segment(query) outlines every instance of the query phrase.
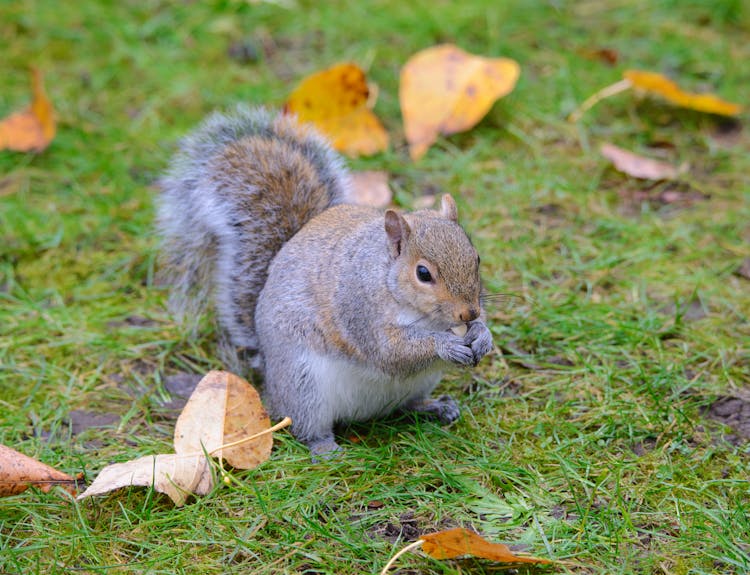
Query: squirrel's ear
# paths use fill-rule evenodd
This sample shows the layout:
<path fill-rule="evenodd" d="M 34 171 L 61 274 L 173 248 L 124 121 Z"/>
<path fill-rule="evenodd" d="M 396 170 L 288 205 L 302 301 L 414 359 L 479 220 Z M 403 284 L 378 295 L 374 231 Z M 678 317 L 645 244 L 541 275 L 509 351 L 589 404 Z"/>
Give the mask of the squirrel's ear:
<path fill-rule="evenodd" d="M 393 210 L 388 209 L 385 213 L 385 230 L 387 235 L 389 250 L 394 259 L 400 255 L 404 243 L 407 239 L 411 231 L 409 226 L 403 216 Z"/>
<path fill-rule="evenodd" d="M 455 222 L 458 222 L 457 206 L 452 196 L 448 194 L 443 194 L 441 202 L 441 215 L 445 218 Z"/>

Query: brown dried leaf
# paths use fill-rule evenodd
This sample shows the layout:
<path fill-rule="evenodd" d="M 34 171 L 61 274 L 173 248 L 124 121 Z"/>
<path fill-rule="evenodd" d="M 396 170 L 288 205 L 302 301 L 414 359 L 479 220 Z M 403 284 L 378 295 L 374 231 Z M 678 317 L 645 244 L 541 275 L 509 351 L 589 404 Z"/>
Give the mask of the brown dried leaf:
<path fill-rule="evenodd" d="M 657 160 L 638 155 L 618 147 L 609 143 L 603 143 L 600 148 L 601 153 L 612 162 L 617 170 L 636 178 L 655 180 L 667 180 L 676 178 L 687 170 L 686 166 L 677 167 Z"/>
<path fill-rule="evenodd" d="M 174 437 L 175 452 L 179 454 L 202 453 L 204 449 L 207 453 L 226 460 L 231 466 L 242 469 L 252 469 L 269 458 L 273 443 L 272 433 L 266 434 L 252 441 L 224 449 L 218 449 L 223 445 L 237 441 L 270 428 L 270 420 L 262 404 L 258 393 L 246 380 L 229 372 L 221 371 L 211 371 L 199 382 L 176 422 Z"/>
<path fill-rule="evenodd" d="M 270 432 L 290 424 L 288 418 L 270 429 L 270 422 L 256 390 L 245 380 L 229 372 L 211 371 L 197 385 L 176 423 L 174 442 L 176 453 L 142 457 L 135 460 L 105 467 L 93 483 L 79 498 L 106 493 L 112 490 L 131 485 L 150 486 L 167 495 L 180 506 L 191 493 L 203 495 L 214 486 L 207 455 L 215 455 L 224 459 L 236 468 L 247 469 L 254 468 L 269 457 L 273 440 Z M 249 441 L 245 439 L 263 431 L 269 431 Z"/>
<path fill-rule="evenodd" d="M 70 476 L 4 445 L 0 444 L 0 496 L 14 495 L 22 492 L 31 486 L 37 487 L 47 493 L 53 486 L 59 485 L 74 496 L 77 492 L 77 480 Z"/>
<path fill-rule="evenodd" d="M 388 173 L 381 171 L 362 171 L 351 173 L 352 185 L 352 200 L 355 204 L 380 208 L 384 208 L 390 204 L 392 197 L 392 193 L 388 183 Z"/>
<path fill-rule="evenodd" d="M 78 500 L 95 495 L 100 495 L 119 488 L 131 486 L 152 486 L 156 491 L 167 494 L 177 506 L 183 505 L 188 496 L 193 493 L 201 495 L 208 493 L 213 486 L 213 479 L 207 459 L 202 453 L 186 454 L 185 455 L 171 454 L 150 455 L 126 462 L 110 465 L 104 468 L 85 492 L 78 496 Z"/>
<path fill-rule="evenodd" d="M 546 564 L 553 563 L 551 560 L 524 555 L 515 555 L 507 545 L 496 543 L 490 543 L 475 533 L 460 527 L 419 537 L 423 541 L 422 548 L 425 553 L 436 559 L 449 559 L 466 555 L 487 559 L 498 562 L 517 564 L 522 563 L 542 563 Z"/>

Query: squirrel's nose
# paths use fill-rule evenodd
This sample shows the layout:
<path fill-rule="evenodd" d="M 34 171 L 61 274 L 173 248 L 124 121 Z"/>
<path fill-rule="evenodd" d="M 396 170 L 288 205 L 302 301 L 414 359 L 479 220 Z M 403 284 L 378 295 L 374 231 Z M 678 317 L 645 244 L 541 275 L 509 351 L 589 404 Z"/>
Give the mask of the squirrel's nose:
<path fill-rule="evenodd" d="M 479 316 L 479 311 L 474 307 L 473 306 L 462 309 L 459 314 L 459 319 L 463 322 L 467 322 L 472 321 Z"/>

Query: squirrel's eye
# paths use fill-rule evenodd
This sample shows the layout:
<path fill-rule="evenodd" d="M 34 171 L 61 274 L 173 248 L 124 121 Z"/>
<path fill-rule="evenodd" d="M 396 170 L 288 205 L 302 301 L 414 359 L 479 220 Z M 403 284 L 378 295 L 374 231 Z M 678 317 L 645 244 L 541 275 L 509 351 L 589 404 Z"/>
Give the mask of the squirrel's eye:
<path fill-rule="evenodd" d="M 432 281 L 432 277 L 430 272 L 425 265 L 418 265 L 416 269 L 416 274 L 419 281 L 424 283 L 428 283 Z"/>

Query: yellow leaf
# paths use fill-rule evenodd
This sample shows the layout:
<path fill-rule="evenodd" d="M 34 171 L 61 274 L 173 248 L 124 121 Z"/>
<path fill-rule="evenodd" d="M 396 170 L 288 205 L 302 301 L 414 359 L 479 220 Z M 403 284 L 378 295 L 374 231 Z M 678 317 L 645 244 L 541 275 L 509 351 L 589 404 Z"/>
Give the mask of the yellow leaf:
<path fill-rule="evenodd" d="M 0 150 L 5 149 L 24 152 L 32 151 L 41 152 L 47 147 L 54 137 L 56 132 L 56 127 L 53 107 L 45 93 L 41 73 L 35 68 L 32 73 L 33 100 L 28 109 L 13 114 L 0 121 Z"/>
<path fill-rule="evenodd" d="M 456 528 L 419 537 L 423 541 L 422 550 L 435 559 L 448 559 L 466 555 L 487 559 L 498 562 L 513 563 L 552 563 L 551 560 L 524 555 L 520 556 L 513 554 L 507 545 L 496 543 L 490 543 L 477 534 L 462 528 Z"/>
<path fill-rule="evenodd" d="M 698 111 L 728 116 L 738 115 L 743 110 L 740 105 L 725 101 L 712 94 L 697 94 L 683 91 L 677 84 L 660 74 L 652 72 L 635 70 L 626 70 L 623 77 L 635 88 L 650 94 L 659 95 L 674 105 Z"/>
<path fill-rule="evenodd" d="M 301 123 L 311 123 L 330 139 L 333 147 L 349 156 L 370 155 L 388 148 L 388 135 L 379 120 L 370 110 L 370 91 L 365 74 L 359 67 L 351 63 L 343 63 L 311 75 L 302 81 L 290 95 L 285 107 L 286 111 L 296 115 Z"/>
<path fill-rule="evenodd" d="M 451 44 L 444 44 L 421 51 L 410 58 L 401 71 L 399 98 L 411 157 L 414 161 L 422 157 L 431 144 L 435 142 L 439 134 L 447 135 L 468 130 L 478 123 L 490 109 L 496 100 L 510 93 L 514 89 L 521 70 L 517 62 L 506 58 L 487 58 L 470 54 Z"/>

